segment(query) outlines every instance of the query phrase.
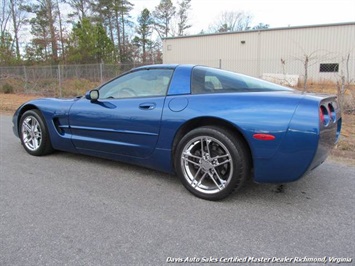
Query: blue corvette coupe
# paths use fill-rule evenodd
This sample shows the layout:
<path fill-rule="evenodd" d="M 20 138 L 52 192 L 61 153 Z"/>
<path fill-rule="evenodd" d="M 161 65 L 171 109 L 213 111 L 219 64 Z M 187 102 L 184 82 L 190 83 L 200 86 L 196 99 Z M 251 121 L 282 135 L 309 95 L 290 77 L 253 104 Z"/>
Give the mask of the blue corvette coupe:
<path fill-rule="evenodd" d="M 20 139 L 24 148 L 29 154 L 38 156 L 48 154 L 54 150 L 78 153 L 131 163 L 170 173 L 176 173 L 186 188 L 197 197 L 210 200 L 220 200 L 241 187 L 246 178 L 252 177 L 256 183 L 283 183 L 297 180 L 322 163 L 338 140 L 341 128 L 341 116 L 336 96 L 309 94 L 243 75 L 208 67 L 189 65 L 151 65 L 134 69 L 104 84 L 98 88 L 87 92 L 85 96 L 72 99 L 58 99 L 50 98 L 33 100 L 22 105 L 15 113 L 13 119 L 13 131 Z"/>

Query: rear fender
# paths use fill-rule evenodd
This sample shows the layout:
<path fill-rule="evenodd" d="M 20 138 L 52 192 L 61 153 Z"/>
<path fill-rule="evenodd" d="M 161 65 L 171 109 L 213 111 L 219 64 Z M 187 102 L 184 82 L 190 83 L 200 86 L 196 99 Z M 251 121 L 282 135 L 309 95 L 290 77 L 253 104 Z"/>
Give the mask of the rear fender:
<path fill-rule="evenodd" d="M 322 104 L 328 106 L 329 103 L 335 103 L 337 99 L 332 96 L 311 96 L 307 95 L 301 102 L 296 111 L 291 121 L 286 134 L 276 154 L 268 160 L 255 160 L 255 167 L 254 178 L 256 182 L 277 183 L 290 182 L 298 180 L 308 172 L 322 163 L 327 157 L 330 151 L 334 146 L 340 133 L 341 123 L 340 111 L 336 106 L 335 111 L 335 116 L 331 124 L 325 126 L 321 124 L 320 119 L 319 109 Z"/>

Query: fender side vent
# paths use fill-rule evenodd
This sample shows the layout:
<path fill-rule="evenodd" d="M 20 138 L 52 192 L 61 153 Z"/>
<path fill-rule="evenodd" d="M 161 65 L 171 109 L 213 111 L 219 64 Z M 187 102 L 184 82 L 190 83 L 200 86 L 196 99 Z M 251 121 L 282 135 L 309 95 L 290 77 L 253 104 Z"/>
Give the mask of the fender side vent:
<path fill-rule="evenodd" d="M 63 135 L 65 134 L 64 126 L 63 128 L 60 123 L 59 118 L 54 118 L 53 121 L 55 127 L 58 133 L 58 134 Z"/>

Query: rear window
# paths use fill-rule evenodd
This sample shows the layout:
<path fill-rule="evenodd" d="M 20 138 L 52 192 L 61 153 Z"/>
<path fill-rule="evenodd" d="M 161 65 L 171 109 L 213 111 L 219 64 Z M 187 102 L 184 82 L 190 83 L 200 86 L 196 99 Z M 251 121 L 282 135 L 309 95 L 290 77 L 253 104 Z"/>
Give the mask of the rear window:
<path fill-rule="evenodd" d="M 292 91 L 293 89 L 285 87 L 269 82 L 263 80 L 232 72 L 216 69 L 205 67 L 198 66 L 193 69 L 192 76 L 191 86 L 193 94 L 233 92 L 250 92 L 273 91 Z"/>

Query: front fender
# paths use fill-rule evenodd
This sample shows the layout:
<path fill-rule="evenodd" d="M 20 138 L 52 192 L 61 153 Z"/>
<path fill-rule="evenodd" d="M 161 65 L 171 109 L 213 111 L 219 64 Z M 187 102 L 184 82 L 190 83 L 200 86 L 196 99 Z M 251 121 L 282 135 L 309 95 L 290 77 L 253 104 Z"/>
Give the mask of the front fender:
<path fill-rule="evenodd" d="M 71 107 L 77 99 L 68 99 L 43 98 L 29 101 L 20 106 L 16 111 L 13 117 L 13 131 L 15 136 L 19 137 L 19 125 L 21 117 L 27 110 L 38 109 L 41 113 L 47 126 L 50 137 L 51 143 L 53 148 L 59 150 L 72 151 L 76 151 L 71 141 L 71 135 L 69 123 L 69 111 Z"/>

